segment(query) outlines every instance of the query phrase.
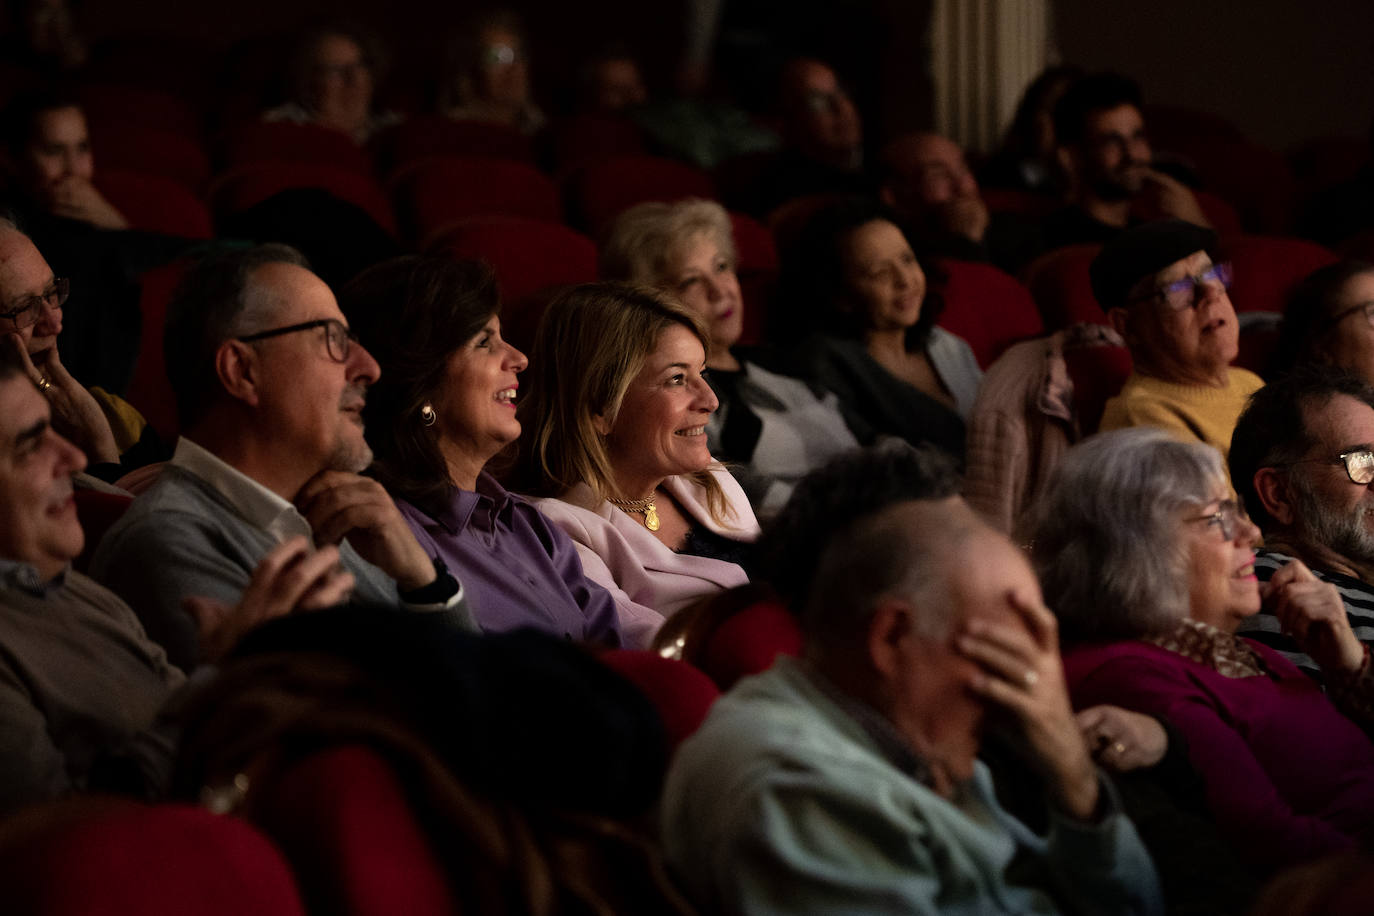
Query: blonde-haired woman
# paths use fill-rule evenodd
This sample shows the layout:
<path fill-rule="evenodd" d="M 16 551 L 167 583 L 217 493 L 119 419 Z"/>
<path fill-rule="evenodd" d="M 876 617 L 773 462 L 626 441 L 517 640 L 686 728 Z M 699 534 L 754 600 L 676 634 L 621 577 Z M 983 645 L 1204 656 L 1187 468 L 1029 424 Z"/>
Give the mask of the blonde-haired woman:
<path fill-rule="evenodd" d="M 650 285 L 674 294 L 705 324 L 708 335 L 706 363 L 711 386 L 721 405 L 706 426 L 712 453 L 739 470 L 741 482 L 758 514 L 767 517 L 781 509 L 799 479 L 839 454 L 872 440 L 871 430 L 855 417 L 843 415 L 836 395 L 811 388 L 806 382 L 762 367 L 770 362 L 766 354 L 736 348 L 743 328 L 743 302 L 736 270 L 737 259 L 730 216 L 719 203 L 692 198 L 675 203 L 647 202 L 628 209 L 615 220 L 600 249 L 601 276 Z"/>
<path fill-rule="evenodd" d="M 740 485 L 710 455 L 704 428 L 718 401 L 703 377 L 709 338 L 693 314 L 659 292 L 621 284 L 606 283 L 577 286 L 553 300 L 541 321 L 519 416 L 524 427 L 518 487 L 539 499 L 536 505 L 577 544 L 586 576 L 611 590 L 620 612 L 622 630 L 630 644 L 647 645 L 665 618 L 701 599 L 749 581 L 742 565 L 758 532 L 758 524 Z"/>

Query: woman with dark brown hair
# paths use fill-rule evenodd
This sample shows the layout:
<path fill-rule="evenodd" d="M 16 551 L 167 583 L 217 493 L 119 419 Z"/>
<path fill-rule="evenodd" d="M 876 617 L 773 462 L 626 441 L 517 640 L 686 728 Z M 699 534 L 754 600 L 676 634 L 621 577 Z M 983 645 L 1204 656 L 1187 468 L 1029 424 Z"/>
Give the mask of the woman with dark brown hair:
<path fill-rule="evenodd" d="M 478 623 L 487 633 L 529 627 L 574 639 L 620 645 L 621 633 L 615 604 L 607 591 L 586 578 L 573 543 L 526 501 L 508 492 L 483 468 L 521 433 L 514 406 L 526 357 L 500 337 L 499 299 L 493 274 L 484 265 L 438 256 L 406 256 L 382 263 L 357 276 L 339 297 L 354 331 L 382 367 L 380 379 L 369 390 L 364 416 L 375 459 L 372 471 L 389 491 L 423 547 L 453 570 L 464 585 Z"/>

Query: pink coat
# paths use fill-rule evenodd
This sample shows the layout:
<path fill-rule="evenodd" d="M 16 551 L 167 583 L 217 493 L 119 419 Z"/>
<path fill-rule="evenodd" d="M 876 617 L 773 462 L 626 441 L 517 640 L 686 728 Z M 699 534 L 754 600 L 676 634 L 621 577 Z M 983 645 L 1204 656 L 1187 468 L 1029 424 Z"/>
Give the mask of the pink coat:
<path fill-rule="evenodd" d="M 536 507 L 571 537 L 580 555 L 586 576 L 609 590 L 614 597 L 627 647 L 647 647 L 665 618 L 709 594 L 747 584 L 747 575 L 739 565 L 707 557 L 674 553 L 634 518 L 605 501 L 598 501 L 587 484 L 579 484 L 560 497 L 535 500 Z M 723 528 L 712 519 L 706 507 L 705 491 L 685 477 L 667 477 L 663 485 L 695 523 L 726 538 L 753 542 L 759 534 L 758 522 L 741 487 L 725 469 L 718 466 L 711 470 L 726 495 L 731 525 Z"/>

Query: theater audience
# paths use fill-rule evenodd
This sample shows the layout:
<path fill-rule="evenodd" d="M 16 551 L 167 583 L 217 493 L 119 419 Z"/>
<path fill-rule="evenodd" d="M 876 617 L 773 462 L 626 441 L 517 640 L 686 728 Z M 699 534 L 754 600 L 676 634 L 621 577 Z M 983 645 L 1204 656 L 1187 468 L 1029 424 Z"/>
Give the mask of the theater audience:
<path fill-rule="evenodd" d="M 902 218 L 915 236 L 916 245 L 925 253 L 958 259 L 991 263 L 1011 273 L 1017 273 L 1024 264 L 1040 253 L 1044 243 L 1036 223 L 1011 212 L 990 212 L 962 149 L 951 139 L 932 132 L 914 132 L 900 136 L 884 146 L 879 157 L 881 167 L 880 198 Z"/>
<path fill-rule="evenodd" d="M 439 112 L 456 120 L 472 120 L 500 124 L 530 135 L 538 134 L 548 120 L 532 99 L 527 44 L 519 16 L 512 9 L 498 8 L 471 17 L 453 44 L 442 80 L 439 98 Z"/>
<path fill-rule="evenodd" d="M 268 245 L 209 256 L 190 270 L 170 301 L 163 350 L 183 435 L 168 466 L 107 533 L 91 562 L 92 575 L 126 599 L 175 663 L 188 668 L 199 658 L 195 622 L 181 607 L 186 595 L 205 595 L 230 604 L 239 599 L 260 559 L 276 544 L 297 535 L 318 546 L 338 545 L 342 565 L 357 578 L 355 593 L 363 601 L 447 614 L 456 625 L 473 625 L 458 582 L 417 541 L 381 484 L 357 474 L 372 461 L 360 419 L 368 386 L 378 377 L 377 363 L 352 337 L 330 289 L 309 271 L 298 253 L 284 246 Z"/>
<path fill-rule="evenodd" d="M 1255 570 L 1260 580 L 1267 583 L 1269 600 L 1260 613 L 1242 623 L 1241 631 L 1277 651 L 1318 681 L 1332 667 L 1357 671 L 1368 664 L 1368 644 L 1374 636 L 1374 523 L 1368 511 L 1369 486 L 1374 476 L 1374 390 L 1366 380 L 1336 367 L 1307 365 L 1257 391 L 1237 423 L 1230 453 L 1231 477 L 1247 511 L 1264 534 L 1264 547 L 1257 552 Z"/>
<path fill-rule="evenodd" d="M 529 369 L 529 388 L 517 413 L 524 427 L 517 490 L 539 497 L 538 508 L 576 542 L 586 575 L 611 591 L 620 610 L 622 628 L 630 645 L 645 646 L 666 617 L 720 591 L 747 583 L 744 563 L 759 528 L 742 488 L 710 454 L 704 429 L 718 401 L 703 376 L 710 339 L 698 317 L 671 299 L 647 288 L 607 283 L 578 286 L 559 295 L 548 307 L 540 323 Z"/>
<path fill-rule="evenodd" d="M 1230 366 L 1240 350 L 1237 316 L 1227 293 L 1232 276 L 1229 263 L 1214 263 L 1209 252 L 1216 244 L 1216 233 L 1181 220 L 1165 220 L 1135 226 L 1105 245 L 1090 266 L 1092 290 L 1115 330 L 1124 338 L 1133 360 L 1133 372 L 1117 395 L 1107 402 L 1099 428 L 1104 431 L 1135 426 L 1157 426 L 1180 438 L 1205 442 L 1225 456 L 1229 450 L 1232 430 L 1248 396 L 1264 383 L 1250 371 Z"/>
<path fill-rule="evenodd" d="M 263 120 L 316 125 L 344 133 L 361 144 L 380 130 L 399 122 L 400 116 L 393 112 L 375 111 L 375 91 L 378 73 L 378 61 L 371 37 L 355 26 L 341 22 L 329 22 L 309 28 L 299 39 L 288 64 L 288 100 L 264 113 Z"/>
<path fill-rule="evenodd" d="M 580 62 L 577 69 L 577 109 L 584 113 L 621 114 L 638 109 L 650 99 L 640 66 L 629 46 L 621 43 L 610 43 Z"/>
<path fill-rule="evenodd" d="M 859 446 L 857 437 L 871 438 L 864 424 L 854 417 L 855 430 L 851 431 L 833 393 L 820 395 L 802 381 L 766 370 L 755 361 L 755 354 L 737 346 L 743 327 L 743 299 L 735 270 L 737 259 L 730 218 L 724 208 L 711 200 L 689 200 L 673 203 L 643 202 L 619 215 L 600 247 L 600 272 L 604 278 L 655 286 L 679 298 L 705 324 L 709 337 L 706 378 L 720 403 L 705 427 L 712 456 L 732 464 L 757 513 L 768 516 L 780 509 L 798 479 L 842 451 Z"/>
<path fill-rule="evenodd" d="M 382 263 L 360 275 L 340 293 L 340 305 L 358 338 L 378 361 L 382 375 L 369 389 L 363 416 L 374 455 L 373 473 L 392 496 L 420 545 L 461 578 L 478 625 L 487 633 L 528 626 L 570 639 L 619 645 L 620 635 L 616 606 L 608 593 L 583 575 L 581 562 L 570 539 L 527 502 L 509 493 L 483 468 L 518 437 L 522 427 L 515 413 L 520 374 L 528 364 L 524 355 L 501 338 L 496 280 L 487 267 L 442 256 L 406 256 Z"/>
<path fill-rule="evenodd" d="M 972 408 L 982 373 L 970 347 L 960 338 L 936 326 L 944 306 L 937 282 L 929 276 L 891 212 L 870 201 L 853 199 L 826 208 L 814 216 L 796 243 L 784 249 L 776 334 L 781 339 L 803 337 L 793 355 L 793 373 L 837 394 L 844 408 L 859 417 L 877 433 L 901 437 L 915 444 L 927 441 L 962 459 L 965 431 L 962 418 Z"/>
<path fill-rule="evenodd" d="M 783 588 L 803 632 L 803 657 L 781 659 L 763 674 L 744 680 L 717 702 L 701 729 L 680 747 L 671 764 L 662 807 L 662 834 L 669 862 L 703 909 L 725 913 L 1057 912 L 1148 913 L 1163 911 L 1154 869 L 1111 789 L 1088 757 L 1065 692 L 1054 623 L 1026 562 L 1008 540 L 982 525 L 957 495 L 958 477 L 947 455 L 901 447 L 848 455 L 802 483 L 760 546 L 767 574 Z M 1046 823 L 1033 829 L 1004 809 L 978 756 L 983 722 L 1001 718 L 1021 738 L 1027 766 L 1044 781 L 1036 812 Z"/>
<path fill-rule="evenodd" d="M 1258 531 L 1230 497 L 1223 465 L 1216 451 L 1199 442 L 1181 442 L 1162 430 L 1139 429 L 1099 435 L 1075 447 L 1061 463 L 1041 505 L 1032 536 L 1035 562 L 1048 603 L 1056 609 L 1066 649 L 1064 665 L 1076 707 L 1110 703 L 1160 718 L 1186 740 L 1190 762 L 1205 781 L 1210 814 L 1245 861 L 1260 869 L 1298 862 L 1368 843 L 1374 830 L 1374 746 L 1359 726 L 1336 708 L 1319 687 L 1275 651 L 1235 634 L 1239 624 L 1259 611 L 1262 597 L 1253 566 Z M 1365 671 L 1327 671 L 1346 712 L 1360 716 L 1374 683 Z M 1300 608 L 1289 606 L 1284 617 L 1300 620 Z M 1295 560 L 1297 578 L 1311 577 Z M 1331 625 L 1349 630 L 1342 616 Z"/>
<path fill-rule="evenodd" d="M 1210 226 L 1193 192 L 1175 178 L 1156 169 L 1146 131 L 1139 88 L 1131 80 L 1116 74 L 1103 73 L 1086 75 L 1070 85 L 1055 104 L 1053 115 L 1057 160 L 1068 180 L 1066 206 L 1048 217 L 1044 225 L 1048 247 L 1105 242 L 1142 218 L 1176 218 L 1204 227 Z"/>
<path fill-rule="evenodd" d="M 1345 368 L 1374 385 L 1374 264 L 1357 260 L 1345 260 L 1315 270 L 1294 287 L 1285 304 L 1284 316 L 1265 377 L 1274 378 L 1300 364 L 1312 362 L 1329 364 Z"/>
<path fill-rule="evenodd" d="M 183 674 L 146 635 L 130 608 L 110 591 L 70 567 L 85 543 L 74 500 L 73 478 L 85 465 L 83 454 L 52 427 L 49 404 L 26 374 L 27 368 L 7 349 L 0 351 L 0 529 L 0 818 L 21 806 L 88 789 L 155 793 L 170 769 L 175 735 L 163 725 L 154 728 L 154 719 L 168 697 L 184 682 Z M 305 540 L 295 538 L 268 554 L 238 606 L 199 601 L 192 606 L 202 618 L 207 657 L 216 657 L 257 622 L 299 607 L 318 607 L 336 602 L 352 587 L 353 577 L 336 569 L 337 551 L 328 547 L 308 556 Z M 144 576 L 157 575 L 156 565 L 141 571 Z"/>

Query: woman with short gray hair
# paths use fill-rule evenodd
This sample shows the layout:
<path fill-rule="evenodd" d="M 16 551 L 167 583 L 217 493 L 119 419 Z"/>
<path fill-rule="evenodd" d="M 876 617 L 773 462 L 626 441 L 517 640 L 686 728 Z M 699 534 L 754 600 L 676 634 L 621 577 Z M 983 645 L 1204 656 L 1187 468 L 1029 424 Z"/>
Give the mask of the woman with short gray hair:
<path fill-rule="evenodd" d="M 1276 652 L 1234 633 L 1242 620 L 1260 610 L 1261 592 L 1252 567 L 1258 531 L 1232 498 L 1218 453 L 1201 443 L 1181 441 L 1158 429 L 1136 428 L 1098 435 L 1071 449 L 1056 471 L 1034 517 L 1032 552 L 1047 602 L 1060 617 L 1066 675 L 1076 707 L 1112 704 L 1159 718 L 1186 741 L 1190 761 L 1204 781 L 1211 815 L 1247 862 L 1267 865 L 1288 864 L 1374 841 L 1374 744 L 1356 724 L 1342 714 L 1312 681 Z M 1367 661 L 1359 672 L 1331 678 L 1332 695 L 1350 714 L 1368 718 L 1374 686 Z M 1344 618 L 1325 624 L 1338 629 Z"/>

